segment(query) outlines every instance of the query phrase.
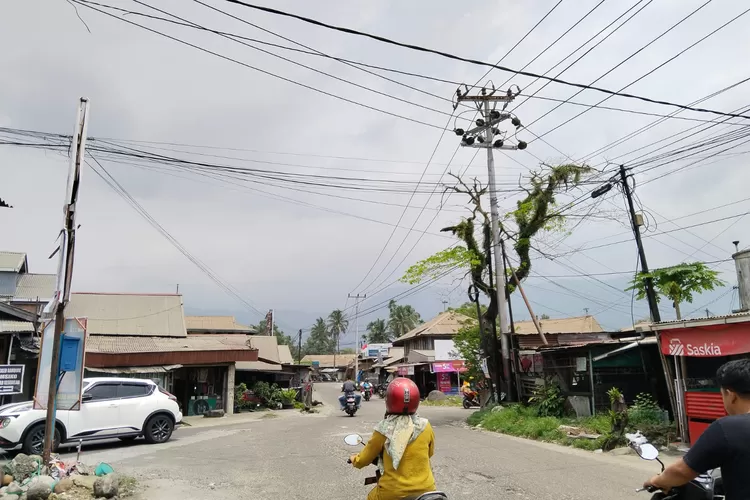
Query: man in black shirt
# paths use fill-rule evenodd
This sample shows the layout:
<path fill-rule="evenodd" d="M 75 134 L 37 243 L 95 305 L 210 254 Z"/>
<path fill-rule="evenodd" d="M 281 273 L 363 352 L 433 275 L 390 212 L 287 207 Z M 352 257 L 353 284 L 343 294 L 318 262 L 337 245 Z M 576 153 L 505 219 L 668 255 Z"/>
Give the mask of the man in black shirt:
<path fill-rule="evenodd" d="M 750 358 L 728 362 L 720 367 L 716 376 L 728 416 L 717 420 L 710 425 L 685 456 L 665 469 L 665 471 L 644 483 L 644 487 L 655 487 L 664 491 L 686 484 L 700 474 L 712 469 L 721 468 L 723 484 L 726 500 L 750 500 Z"/>

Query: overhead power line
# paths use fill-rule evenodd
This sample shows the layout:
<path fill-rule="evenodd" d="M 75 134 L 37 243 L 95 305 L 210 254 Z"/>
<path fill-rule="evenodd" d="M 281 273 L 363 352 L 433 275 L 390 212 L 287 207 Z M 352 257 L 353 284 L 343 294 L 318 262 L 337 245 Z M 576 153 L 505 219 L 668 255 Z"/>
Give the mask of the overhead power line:
<path fill-rule="evenodd" d="M 508 67 L 497 65 L 474 59 L 459 56 L 445 52 L 416 45 L 400 42 L 381 36 L 364 32 L 357 30 L 333 25 L 310 18 L 268 7 L 256 5 L 239 0 L 223 0 L 230 3 L 276 15 L 293 18 L 306 23 L 352 35 L 366 37 L 384 43 L 408 49 L 431 54 L 476 65 L 484 66 L 519 75 L 548 80 L 560 84 L 587 90 L 591 90 L 615 96 L 643 101 L 649 103 L 670 106 L 703 113 L 710 113 L 722 116 L 729 116 L 737 118 L 750 119 L 750 116 L 740 114 L 726 113 L 721 111 L 703 108 L 696 108 L 677 103 L 654 99 L 638 95 L 618 92 L 599 87 L 577 83 L 524 71 L 516 70 Z"/>
<path fill-rule="evenodd" d="M 369 105 L 362 102 L 347 98 L 283 76 L 211 50 L 201 46 L 132 21 L 126 18 L 117 16 L 108 12 L 95 7 L 81 0 L 70 0 L 73 2 L 122 22 L 130 24 L 152 33 L 169 39 L 211 55 L 253 70 L 283 81 L 293 84 L 336 99 L 374 111 L 432 128 L 440 129 L 441 127 L 430 123 Z"/>

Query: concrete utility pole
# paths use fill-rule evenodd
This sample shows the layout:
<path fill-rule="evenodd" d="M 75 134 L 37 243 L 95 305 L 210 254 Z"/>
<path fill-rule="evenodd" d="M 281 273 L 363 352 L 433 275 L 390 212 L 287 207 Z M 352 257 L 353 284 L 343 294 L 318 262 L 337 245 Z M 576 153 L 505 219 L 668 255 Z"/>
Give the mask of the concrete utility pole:
<path fill-rule="evenodd" d="M 445 298 L 444 300 L 443 298 L 442 303 L 444 307 L 444 312 L 448 310 L 447 309 L 448 302 Z"/>
<path fill-rule="evenodd" d="M 296 364 L 300 365 L 301 363 L 301 359 L 302 339 L 302 329 L 300 329 L 298 335 L 298 363 Z"/>
<path fill-rule="evenodd" d="M 89 103 L 87 99 L 81 97 L 77 113 L 76 124 L 71 143 L 71 158 L 67 181 L 65 204 L 63 208 L 64 220 L 59 250 L 60 254 L 56 290 L 53 299 L 44 310 L 46 315 L 54 316 L 54 326 L 48 397 L 46 412 L 45 435 L 43 453 L 43 463 L 47 464 L 50 459 L 55 431 L 57 390 L 60 376 L 59 371 L 61 340 L 65 322 L 64 309 L 69 300 L 73 269 L 75 242 L 77 202 L 80 185 L 81 164 L 84 159 L 87 131 Z"/>
<path fill-rule="evenodd" d="M 355 341 L 354 378 L 357 382 L 358 372 L 358 359 L 361 349 L 359 338 L 359 302 L 362 297 L 362 299 L 366 298 L 366 294 L 355 294 L 357 295 L 348 294 L 349 298 L 355 298 Z"/>
<path fill-rule="evenodd" d="M 517 145 L 505 145 L 503 138 L 495 139 L 499 132 L 496 126 L 501 122 L 510 118 L 516 127 L 520 127 L 520 121 L 504 110 L 515 97 L 511 92 L 501 93 L 494 89 L 488 92 L 484 87 L 478 95 L 461 94 L 460 88 L 457 92 L 457 102 L 473 102 L 484 117 L 475 121 L 477 126 L 469 130 L 455 129 L 456 134 L 462 136 L 461 145 L 466 147 L 483 148 L 487 149 L 487 163 L 489 183 L 491 218 L 491 228 L 493 248 L 499 323 L 501 341 L 502 363 L 504 378 L 510 390 L 510 355 L 509 328 L 506 303 L 505 291 L 501 284 L 505 281 L 500 278 L 503 274 L 502 253 L 499 230 L 499 215 L 493 149 L 509 150 L 526 149 L 526 143 L 519 140 Z M 501 112 L 495 109 L 498 102 L 505 103 Z"/>

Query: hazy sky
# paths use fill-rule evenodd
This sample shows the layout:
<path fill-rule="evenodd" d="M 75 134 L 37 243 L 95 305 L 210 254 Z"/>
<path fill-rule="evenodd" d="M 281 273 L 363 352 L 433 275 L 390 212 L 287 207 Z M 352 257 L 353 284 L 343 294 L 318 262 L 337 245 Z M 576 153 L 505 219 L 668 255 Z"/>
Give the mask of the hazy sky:
<path fill-rule="evenodd" d="M 476 150 L 459 149 L 451 166 L 446 166 L 459 144 L 450 130 L 444 136 L 415 196 L 409 199 L 447 122 L 455 85 L 374 70 L 369 70 L 444 98 L 439 99 L 332 60 L 245 42 L 396 98 L 401 101 L 311 71 L 215 34 L 132 15 L 124 17 L 240 62 L 333 95 L 325 95 L 179 43 L 78 5 L 79 20 L 73 5 L 61 0 L 7 2 L 0 20 L 0 127 L 71 134 L 78 97 L 90 98 L 89 137 L 177 144 L 126 144 L 179 158 L 277 172 L 326 176 L 314 185 L 246 177 L 239 179 L 200 175 L 191 169 L 164 169 L 152 163 L 122 164 L 103 156 L 100 162 L 171 235 L 258 310 L 276 309 L 279 324 L 287 331 L 308 326 L 315 317 L 347 304 L 347 293 L 368 292 L 363 308 L 374 307 L 409 287 L 393 283 L 409 265 L 453 243 L 438 230 L 460 219 L 465 201 L 455 194 L 441 205 L 443 172 L 462 172 Z M 735 240 L 744 248 L 750 220 L 734 216 L 748 211 L 745 155 L 750 149 L 740 134 L 727 145 L 635 166 L 636 192 L 650 223 L 645 243 L 651 268 L 693 260 L 716 261 L 730 258 Z M 260 319 L 258 312 L 225 293 L 85 166 L 81 193 L 74 289 L 79 291 L 172 292 L 179 283 L 188 311 L 231 312 L 247 321 Z M 622 195 L 615 189 L 597 202 L 584 197 L 568 223 L 569 233 L 542 234 L 534 244 L 554 259 L 533 254 L 534 270 L 526 285 L 537 312 L 556 317 L 594 313 L 607 328 L 619 328 L 645 315 L 647 307 L 622 290 L 637 261 Z M 530 127 L 517 135 L 530 143 L 528 150 L 496 155 L 500 190 L 513 191 L 538 164 L 583 161 L 604 170 L 608 162 L 631 164 L 727 132 L 742 133 L 740 118 L 712 124 L 693 120 L 726 120 L 718 115 L 685 111 L 647 130 L 612 148 L 609 144 L 659 119 L 655 117 L 595 108 L 536 141 L 532 140 L 588 108 L 567 104 L 541 118 L 556 102 L 518 97 L 516 114 Z M 558 2 L 482 1 L 465 4 L 444 1 L 294 2 L 283 0 L 265 5 L 410 43 L 495 63 Z M 525 69 L 554 76 L 639 9 L 639 13 L 559 77 L 590 84 L 704 3 L 692 0 L 563 1 L 502 63 L 519 70 L 598 4 L 591 14 Z M 195 2 L 149 0 L 149 4 L 209 28 L 295 48 L 294 41 L 333 56 L 469 84 L 475 84 L 489 69 L 392 46 L 215 0 L 204 2 L 258 26 L 242 23 Z M 33 272 L 55 272 L 54 262 L 47 260 L 60 226 L 67 157 L 57 152 L 0 145 L 0 196 L 16 208 L 0 210 L 0 248 L 27 252 Z M 623 91 L 687 105 L 748 77 L 745 60 L 750 39 L 746 15 Z M 619 91 L 745 10 L 743 2 L 716 0 L 601 79 L 595 85 Z M 463 303 L 467 284 L 456 274 L 404 299 L 428 318 L 448 304 Z M 729 112 L 747 104 L 745 83 L 696 105 Z M 731 286 L 682 307 L 686 314 L 698 308 L 725 315 L 731 309 Z M 601 105 L 661 115 L 677 109 L 614 96 Z M 482 82 L 515 83 L 528 95 L 540 89 L 545 82 L 493 70 Z M 566 100 L 579 90 L 553 82 L 537 95 Z M 108 5 L 165 17 L 137 1 L 101 0 Z M 411 204 L 369 278 L 356 288 L 380 253 L 407 203 Z M 482 150 L 466 173 L 486 182 L 485 156 Z M 627 15 L 555 69 L 550 69 L 631 7 Z M 713 264 L 730 286 L 736 282 L 731 261 Z M 596 105 L 607 95 L 585 90 L 572 101 Z M 357 189 L 341 189 L 332 177 L 364 179 Z M 419 124 L 347 102 L 335 96 L 427 123 Z M 500 197 L 504 212 L 513 207 L 518 194 L 503 192 Z M 560 198 L 560 203 L 586 195 L 591 185 Z M 381 307 L 361 322 L 386 313 Z M 516 317 L 529 317 L 516 304 Z"/>

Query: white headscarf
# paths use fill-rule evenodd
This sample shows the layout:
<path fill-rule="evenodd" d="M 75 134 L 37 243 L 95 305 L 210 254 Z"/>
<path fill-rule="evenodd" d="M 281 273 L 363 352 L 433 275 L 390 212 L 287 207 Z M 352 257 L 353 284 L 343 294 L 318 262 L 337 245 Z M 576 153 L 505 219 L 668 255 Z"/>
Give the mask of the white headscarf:
<path fill-rule="evenodd" d="M 423 432 L 427 425 L 428 420 L 415 415 L 388 415 L 386 418 L 379 422 L 375 430 L 386 437 L 385 448 L 392 459 L 394 469 L 398 470 L 399 465 L 408 444 L 412 442 Z M 379 463 L 380 473 L 384 472 L 382 459 Z"/>

